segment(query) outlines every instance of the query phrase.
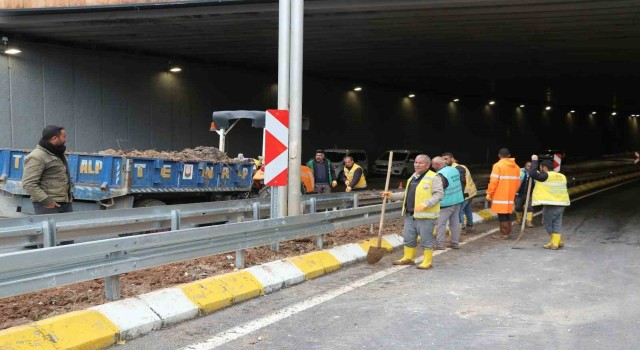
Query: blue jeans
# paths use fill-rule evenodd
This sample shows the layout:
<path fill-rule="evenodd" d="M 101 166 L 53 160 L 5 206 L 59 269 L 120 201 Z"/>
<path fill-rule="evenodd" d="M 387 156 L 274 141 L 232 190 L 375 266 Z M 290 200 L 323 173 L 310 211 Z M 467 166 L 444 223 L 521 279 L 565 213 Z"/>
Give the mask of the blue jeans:
<path fill-rule="evenodd" d="M 473 225 L 473 215 L 471 206 L 472 200 L 473 199 L 469 198 L 464 201 L 461 205 L 459 216 L 459 220 L 462 227 L 464 223 L 464 218 L 466 214 L 467 222 L 466 227 L 472 227 Z"/>

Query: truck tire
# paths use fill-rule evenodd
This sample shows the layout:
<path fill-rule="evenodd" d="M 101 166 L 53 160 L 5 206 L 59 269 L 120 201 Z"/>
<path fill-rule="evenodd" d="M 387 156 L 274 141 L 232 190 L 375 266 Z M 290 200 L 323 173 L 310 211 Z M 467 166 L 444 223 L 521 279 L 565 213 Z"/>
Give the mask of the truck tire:
<path fill-rule="evenodd" d="M 142 199 L 137 201 L 136 201 L 133 206 L 135 208 L 147 207 L 166 206 L 166 203 L 162 201 L 155 199 Z"/>

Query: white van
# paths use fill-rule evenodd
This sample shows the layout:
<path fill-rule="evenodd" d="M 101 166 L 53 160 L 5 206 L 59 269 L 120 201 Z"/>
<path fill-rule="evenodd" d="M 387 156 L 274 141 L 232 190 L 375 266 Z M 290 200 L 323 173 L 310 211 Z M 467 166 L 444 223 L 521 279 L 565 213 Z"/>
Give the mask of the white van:
<path fill-rule="evenodd" d="M 369 163 L 366 151 L 359 149 L 324 149 L 325 157 L 331 161 L 334 172 L 337 177 L 344 167 L 343 158 L 348 155 L 353 157 L 355 163 L 356 163 L 362 168 L 365 175 L 368 173 Z"/>
<path fill-rule="evenodd" d="M 405 178 L 414 173 L 414 162 L 417 155 L 424 153 L 423 151 L 417 150 L 393 150 L 393 156 L 391 172 L 392 175 L 396 175 Z M 382 174 L 386 175 L 387 171 L 389 155 L 389 150 L 380 155 L 375 162 L 373 172 L 375 174 Z"/>

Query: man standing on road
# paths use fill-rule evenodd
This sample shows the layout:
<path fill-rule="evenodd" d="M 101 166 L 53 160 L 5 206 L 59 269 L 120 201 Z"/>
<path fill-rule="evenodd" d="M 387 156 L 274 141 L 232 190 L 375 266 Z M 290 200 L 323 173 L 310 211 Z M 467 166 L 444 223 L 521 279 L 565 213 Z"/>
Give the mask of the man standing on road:
<path fill-rule="evenodd" d="M 417 269 L 432 269 L 432 257 L 434 241 L 433 234 L 436 219 L 439 215 L 440 207 L 439 203 L 444 196 L 442 180 L 436 173 L 430 170 L 431 160 L 427 155 L 421 154 L 414 159 L 414 168 L 415 172 L 407 181 L 407 185 L 403 193 L 382 192 L 381 195 L 392 200 L 403 200 L 402 214 L 405 218 L 403 231 L 404 245 L 404 255 L 400 260 L 394 261 L 392 265 L 414 265 L 417 245 L 417 236 L 421 237 L 421 244 L 424 250 L 424 259 Z"/>
<path fill-rule="evenodd" d="M 363 169 L 359 165 L 354 162 L 353 157 L 347 155 L 343 159 L 344 167 L 339 177 L 341 182 L 346 185 L 346 192 L 350 192 L 353 190 L 361 190 L 366 189 L 367 185 Z"/>
<path fill-rule="evenodd" d="M 473 197 L 477 194 L 477 189 L 470 172 L 466 166 L 458 164 L 452 153 L 446 151 L 442 156 L 446 163 L 446 164 L 455 168 L 460 172 L 460 179 L 463 189 L 464 201 L 461 205 L 459 216 L 459 220 L 462 231 L 463 229 L 467 233 L 473 233 L 473 218 L 471 205 Z M 465 225 L 465 215 L 467 220 Z"/>
<path fill-rule="evenodd" d="M 514 200 L 518 189 L 520 185 L 520 170 L 513 157 L 511 159 L 510 151 L 505 148 L 501 148 L 498 153 L 499 161 L 494 164 L 492 170 L 490 177 L 490 181 L 486 193 L 486 200 L 492 202 L 491 206 L 491 210 L 498 214 L 500 234 L 491 236 L 495 239 L 510 239 L 511 229 L 512 224 L 511 219 L 511 214 L 514 209 Z"/>
<path fill-rule="evenodd" d="M 440 203 L 440 211 L 437 223 L 437 233 L 436 250 L 445 250 L 445 233 L 447 222 L 451 231 L 451 248 L 455 249 L 459 249 L 460 232 L 459 217 L 460 209 L 461 205 L 464 201 L 463 190 L 460 173 L 457 169 L 447 165 L 443 157 L 435 157 L 433 160 L 433 167 L 437 172 L 438 176 L 442 179 L 444 189 L 444 197 Z"/>
<path fill-rule="evenodd" d="M 336 187 L 337 184 L 331 163 L 328 159 L 325 158 L 324 150 L 316 150 L 315 159 L 311 159 L 307 164 L 311 170 L 314 176 L 315 188 L 315 192 L 319 194 L 331 192 L 331 187 Z"/>
<path fill-rule="evenodd" d="M 35 214 L 48 214 L 72 212 L 72 197 L 73 187 L 67 161 L 65 154 L 66 130 L 62 127 L 50 125 L 43 130 L 41 139 L 38 145 L 24 160 L 24 168 L 22 180 L 23 187 L 30 196 L 33 203 Z"/>
<path fill-rule="evenodd" d="M 522 222 L 524 214 L 524 206 L 526 201 L 528 184 L 529 177 L 528 172 L 531 166 L 531 162 L 527 161 L 525 164 L 525 167 L 520 169 L 520 185 L 516 195 L 515 204 L 516 222 L 519 226 Z M 530 228 L 534 227 L 533 222 L 533 214 L 532 203 L 530 199 L 527 209 L 526 222 L 526 227 Z M 532 183 L 532 189 L 534 188 Z"/>
<path fill-rule="evenodd" d="M 541 172 L 537 172 L 538 163 L 538 159 L 537 155 L 532 155 L 532 163 L 528 173 L 536 184 L 532 196 L 532 206 L 543 205 L 543 224 L 547 232 L 550 236 L 550 242 L 542 246 L 547 249 L 557 250 L 564 246 L 561 236 L 562 226 L 562 219 L 565 208 L 570 205 L 570 199 L 568 194 L 566 177 L 562 174 L 553 171 L 553 163 L 549 160 L 545 160 L 541 162 Z"/>

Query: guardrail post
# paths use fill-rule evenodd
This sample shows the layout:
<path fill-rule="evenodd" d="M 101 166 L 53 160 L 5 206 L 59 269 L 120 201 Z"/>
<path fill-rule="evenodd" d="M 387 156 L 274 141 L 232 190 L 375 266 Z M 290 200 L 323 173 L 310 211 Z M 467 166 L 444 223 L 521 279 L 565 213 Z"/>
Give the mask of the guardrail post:
<path fill-rule="evenodd" d="M 353 194 L 353 208 L 358 208 L 359 206 L 359 198 L 357 194 Z"/>
<path fill-rule="evenodd" d="M 179 230 L 181 225 L 181 223 L 180 210 L 171 210 L 171 231 Z"/>
<path fill-rule="evenodd" d="M 260 220 L 260 202 L 255 202 L 252 204 L 253 216 L 253 220 Z"/>
<path fill-rule="evenodd" d="M 121 289 L 119 275 L 109 276 L 105 277 L 105 296 L 108 301 L 113 301 L 121 299 Z M 109 254 L 109 258 L 112 259 L 122 255 L 122 252 L 112 252 Z"/>
<path fill-rule="evenodd" d="M 489 208 L 489 200 L 488 202 L 485 198 L 484 204 L 484 208 L 487 209 Z"/>
<path fill-rule="evenodd" d="M 56 244 L 56 224 L 54 219 L 48 218 L 47 220 L 42 222 L 43 243 L 43 247 L 54 247 Z"/>
<path fill-rule="evenodd" d="M 235 267 L 238 269 L 243 269 L 245 266 L 245 250 L 241 249 L 235 251 Z M 244 222 L 244 216 L 237 218 L 237 222 Z M 254 213 L 254 219 L 255 217 L 255 205 L 253 208 Z"/>
<path fill-rule="evenodd" d="M 309 209 L 309 214 L 313 214 L 317 212 L 317 199 L 315 198 L 310 198 Z M 324 244 L 323 241 L 324 236 L 323 234 L 319 234 L 318 236 L 317 234 L 316 244 L 318 249 L 322 249 Z"/>

